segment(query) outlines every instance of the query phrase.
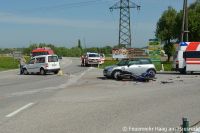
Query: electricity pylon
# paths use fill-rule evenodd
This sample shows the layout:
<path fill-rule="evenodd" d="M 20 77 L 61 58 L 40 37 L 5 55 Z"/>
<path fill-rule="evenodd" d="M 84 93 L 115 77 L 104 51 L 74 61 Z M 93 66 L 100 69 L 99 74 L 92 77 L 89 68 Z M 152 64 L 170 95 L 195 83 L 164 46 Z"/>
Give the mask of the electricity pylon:
<path fill-rule="evenodd" d="M 112 12 L 113 9 L 120 9 L 120 13 L 119 28 L 119 36 L 118 45 L 124 45 L 128 48 L 132 47 L 131 46 L 131 31 L 130 14 L 130 9 L 133 8 L 137 8 L 138 11 L 140 8 L 140 6 L 134 3 L 129 0 L 121 0 L 115 4 L 111 7 L 109 8 Z"/>

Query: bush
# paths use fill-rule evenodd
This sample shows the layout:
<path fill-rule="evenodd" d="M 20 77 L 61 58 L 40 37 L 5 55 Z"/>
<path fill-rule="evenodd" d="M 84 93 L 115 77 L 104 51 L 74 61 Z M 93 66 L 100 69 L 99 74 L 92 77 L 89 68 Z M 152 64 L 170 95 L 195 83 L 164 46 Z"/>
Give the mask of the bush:
<path fill-rule="evenodd" d="M 119 61 L 113 60 L 105 60 L 104 64 L 103 64 L 99 67 L 103 69 L 108 66 L 114 65 Z"/>

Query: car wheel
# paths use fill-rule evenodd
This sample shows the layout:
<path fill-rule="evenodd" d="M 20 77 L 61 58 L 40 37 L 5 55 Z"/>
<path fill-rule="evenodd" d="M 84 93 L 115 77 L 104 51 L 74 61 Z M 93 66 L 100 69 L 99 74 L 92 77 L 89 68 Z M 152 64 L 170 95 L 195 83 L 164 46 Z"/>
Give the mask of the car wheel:
<path fill-rule="evenodd" d="M 109 76 L 105 76 L 107 79 L 111 79 L 111 77 Z"/>
<path fill-rule="evenodd" d="M 152 69 L 148 70 L 147 73 L 148 73 L 150 78 L 154 78 L 156 74 L 156 71 Z"/>
<path fill-rule="evenodd" d="M 59 71 L 55 71 L 54 74 L 58 74 Z"/>
<path fill-rule="evenodd" d="M 123 79 L 121 76 L 117 75 L 117 80 L 119 80 L 119 81 Z"/>
<path fill-rule="evenodd" d="M 23 69 L 23 73 L 24 75 L 28 75 L 28 73 L 27 69 Z"/>
<path fill-rule="evenodd" d="M 40 69 L 40 73 L 41 75 L 45 75 L 46 73 L 44 69 Z"/>
<path fill-rule="evenodd" d="M 180 71 L 178 71 L 182 74 L 187 74 L 186 71 L 186 67 L 183 67 L 185 68 Z"/>
<path fill-rule="evenodd" d="M 114 71 L 112 74 L 112 78 L 114 79 L 118 79 L 118 75 L 122 74 L 121 73 L 121 71 Z"/>

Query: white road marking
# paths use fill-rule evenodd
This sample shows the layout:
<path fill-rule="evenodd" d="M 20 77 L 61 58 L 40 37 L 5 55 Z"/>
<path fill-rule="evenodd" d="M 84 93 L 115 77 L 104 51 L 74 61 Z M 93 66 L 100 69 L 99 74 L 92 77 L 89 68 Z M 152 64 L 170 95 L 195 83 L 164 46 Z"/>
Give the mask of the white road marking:
<path fill-rule="evenodd" d="M 7 117 L 7 118 L 15 116 L 15 115 L 24 110 L 34 105 L 36 103 L 30 103 L 26 105 L 11 113 L 5 116 Z"/>

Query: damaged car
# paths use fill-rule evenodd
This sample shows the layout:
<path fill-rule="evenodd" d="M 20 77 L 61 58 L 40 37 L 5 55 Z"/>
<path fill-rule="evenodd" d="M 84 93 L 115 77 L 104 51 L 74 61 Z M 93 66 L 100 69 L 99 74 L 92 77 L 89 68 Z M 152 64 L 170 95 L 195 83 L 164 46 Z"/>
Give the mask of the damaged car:
<path fill-rule="evenodd" d="M 108 78 L 118 79 L 116 78 L 120 77 L 118 76 L 124 73 L 125 72 L 131 73 L 135 75 L 142 75 L 143 73 L 147 73 L 151 75 L 152 78 L 154 78 L 156 74 L 156 69 L 154 65 L 150 59 L 148 58 L 130 58 L 128 59 L 123 59 L 120 61 L 115 65 L 109 66 L 104 68 L 103 75 Z"/>

